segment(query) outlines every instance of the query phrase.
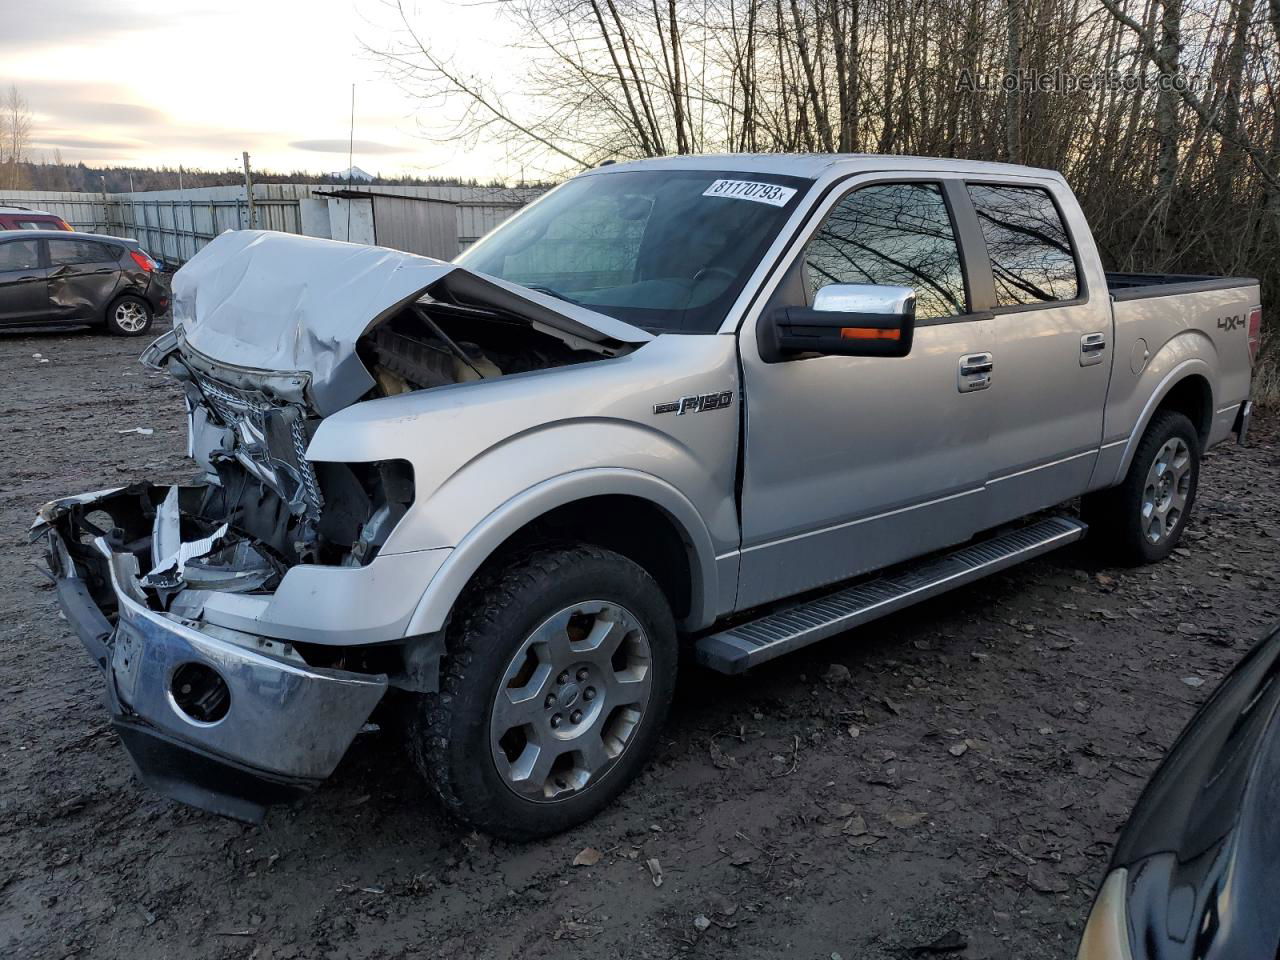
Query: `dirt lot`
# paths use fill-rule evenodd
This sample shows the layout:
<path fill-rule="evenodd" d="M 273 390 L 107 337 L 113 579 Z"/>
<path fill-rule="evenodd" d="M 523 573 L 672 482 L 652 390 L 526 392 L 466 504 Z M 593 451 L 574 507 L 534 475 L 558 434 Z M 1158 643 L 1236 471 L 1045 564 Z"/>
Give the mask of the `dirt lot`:
<path fill-rule="evenodd" d="M 689 668 L 660 753 L 618 805 L 589 825 L 547 842 L 517 847 L 466 833 L 437 815 L 390 734 L 364 735 L 329 784 L 293 808 L 274 810 L 260 829 L 225 821 L 142 792 L 103 717 L 100 678 L 62 620 L 24 533 L 40 501 L 145 476 L 182 478 L 184 437 L 177 390 L 133 360 L 143 343 L 79 334 L 0 335 L 5 453 L 0 471 L 2 659 L 0 685 L 0 954 L 6 957 L 255 958 L 706 957 L 899 958 L 953 930 L 968 946 L 952 957 L 1070 958 L 1115 831 L 1157 761 L 1199 702 L 1276 614 L 1280 588 L 1280 446 L 1274 421 L 1257 423 L 1252 448 L 1221 447 L 1206 463 L 1197 520 L 1174 559 L 1142 570 L 1097 569 L 1074 555 L 1037 562 L 733 680 Z M 594 866 L 572 865 L 587 846 L 600 853 Z"/>

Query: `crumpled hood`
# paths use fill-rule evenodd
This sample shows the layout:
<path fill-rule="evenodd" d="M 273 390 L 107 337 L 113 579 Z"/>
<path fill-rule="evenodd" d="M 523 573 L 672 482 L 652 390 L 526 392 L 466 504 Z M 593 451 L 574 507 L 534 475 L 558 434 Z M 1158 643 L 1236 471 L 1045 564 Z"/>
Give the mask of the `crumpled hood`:
<path fill-rule="evenodd" d="M 526 318 L 532 325 L 576 345 L 595 344 L 607 349 L 652 340 L 651 334 L 613 318 L 449 263 L 394 250 L 268 231 L 225 231 L 176 272 L 173 283 L 174 325 L 181 343 L 209 360 L 245 371 L 303 374 L 309 378 L 308 392 L 322 416 L 355 401 L 374 385 L 356 353 L 356 341 L 380 321 L 425 295 L 505 311 Z"/>

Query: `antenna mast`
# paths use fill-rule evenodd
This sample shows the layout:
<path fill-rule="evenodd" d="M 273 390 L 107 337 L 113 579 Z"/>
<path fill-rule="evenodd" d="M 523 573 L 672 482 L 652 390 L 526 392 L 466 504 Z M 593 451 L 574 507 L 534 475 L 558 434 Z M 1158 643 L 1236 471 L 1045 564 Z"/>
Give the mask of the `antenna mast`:
<path fill-rule="evenodd" d="M 351 112 L 349 132 L 349 158 L 347 188 L 349 194 L 347 200 L 348 206 L 346 240 L 350 241 L 351 212 L 353 201 L 350 195 L 353 179 L 353 157 L 354 135 L 355 91 L 356 86 L 353 81 L 351 95 Z"/>

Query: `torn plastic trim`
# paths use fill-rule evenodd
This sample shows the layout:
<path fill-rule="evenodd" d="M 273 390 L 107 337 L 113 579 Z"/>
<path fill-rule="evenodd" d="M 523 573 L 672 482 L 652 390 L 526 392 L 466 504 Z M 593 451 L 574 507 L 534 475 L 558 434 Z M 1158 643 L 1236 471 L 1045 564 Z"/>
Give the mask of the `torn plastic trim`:
<path fill-rule="evenodd" d="M 358 400 L 374 386 L 374 379 L 355 352 L 359 339 L 384 320 L 424 297 L 450 304 L 502 311 L 578 349 L 591 348 L 607 356 L 654 339 L 652 334 L 603 314 L 457 266 L 403 252 L 272 232 L 242 230 L 223 233 L 195 255 L 174 277 L 174 322 L 184 355 L 193 350 L 222 370 L 239 371 L 255 376 L 279 374 L 309 378 L 304 386 L 313 409 L 324 417 Z"/>
<path fill-rule="evenodd" d="M 283 405 L 309 406 L 308 389 L 312 375 L 304 371 L 276 371 L 245 367 L 218 361 L 205 355 L 190 344 L 182 328 L 175 328 L 172 332 L 175 340 L 174 348 L 166 356 L 167 363 L 162 369 L 182 379 L 182 374 L 202 376 L 230 388 L 248 393 L 259 393 L 270 402 Z M 175 369 L 175 363 L 180 364 L 182 369 Z"/>
<path fill-rule="evenodd" d="M 29 529 L 29 541 L 33 542 L 43 536 L 52 525 L 78 508 L 101 501 L 131 489 L 130 487 L 115 487 L 59 498 L 45 503 L 37 509 L 36 517 Z"/>
<path fill-rule="evenodd" d="M 206 631 L 219 629 L 294 645 L 309 644 L 338 650 L 403 645 L 419 640 L 406 632 L 422 593 L 452 551 L 448 547 L 384 555 L 376 551 L 359 565 L 296 564 L 258 590 L 239 591 L 234 569 L 222 583 L 213 582 L 231 565 L 216 552 L 196 562 L 195 580 L 170 587 L 144 585 L 134 576 L 119 581 L 132 599 L 161 614 L 173 615 Z M 84 592 L 104 612 L 112 615 L 119 605 L 101 554 L 92 545 L 97 538 L 105 538 L 115 551 L 130 555 L 139 573 L 153 568 L 152 540 L 171 487 L 138 484 L 95 497 L 69 497 L 45 505 L 32 529 L 32 540 L 52 534 L 59 547 L 50 547 L 49 563 L 59 586 L 79 577 L 77 592 Z M 217 528 L 207 520 L 198 517 L 185 534 L 190 541 Z M 179 504 L 198 502 L 205 485 L 179 487 Z M 236 541 L 249 544 L 259 556 L 264 551 L 251 537 Z M 231 545 L 226 550 L 242 550 L 241 560 L 250 548 Z"/>

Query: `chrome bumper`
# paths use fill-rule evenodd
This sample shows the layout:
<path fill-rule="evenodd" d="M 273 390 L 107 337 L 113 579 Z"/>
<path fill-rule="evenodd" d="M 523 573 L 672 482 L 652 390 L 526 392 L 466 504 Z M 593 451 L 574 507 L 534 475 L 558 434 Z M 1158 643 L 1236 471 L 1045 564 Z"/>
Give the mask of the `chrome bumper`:
<path fill-rule="evenodd" d="M 166 795 L 220 814 L 259 821 L 266 805 L 314 787 L 331 773 L 387 689 L 387 677 L 310 667 L 278 641 L 216 628 L 150 609 L 136 584 L 137 562 L 132 553 L 115 552 L 101 537 L 93 545 L 104 561 L 94 567 L 97 577 L 104 572 L 118 609 L 113 627 L 92 595 L 86 563 L 74 560 L 61 532 L 54 526 L 47 530 L 50 563 L 63 611 L 106 676 L 108 707 L 143 781 Z M 230 696 L 223 715 L 208 723 L 189 715 L 175 697 L 175 673 L 186 664 L 198 664 L 217 672 Z"/>

